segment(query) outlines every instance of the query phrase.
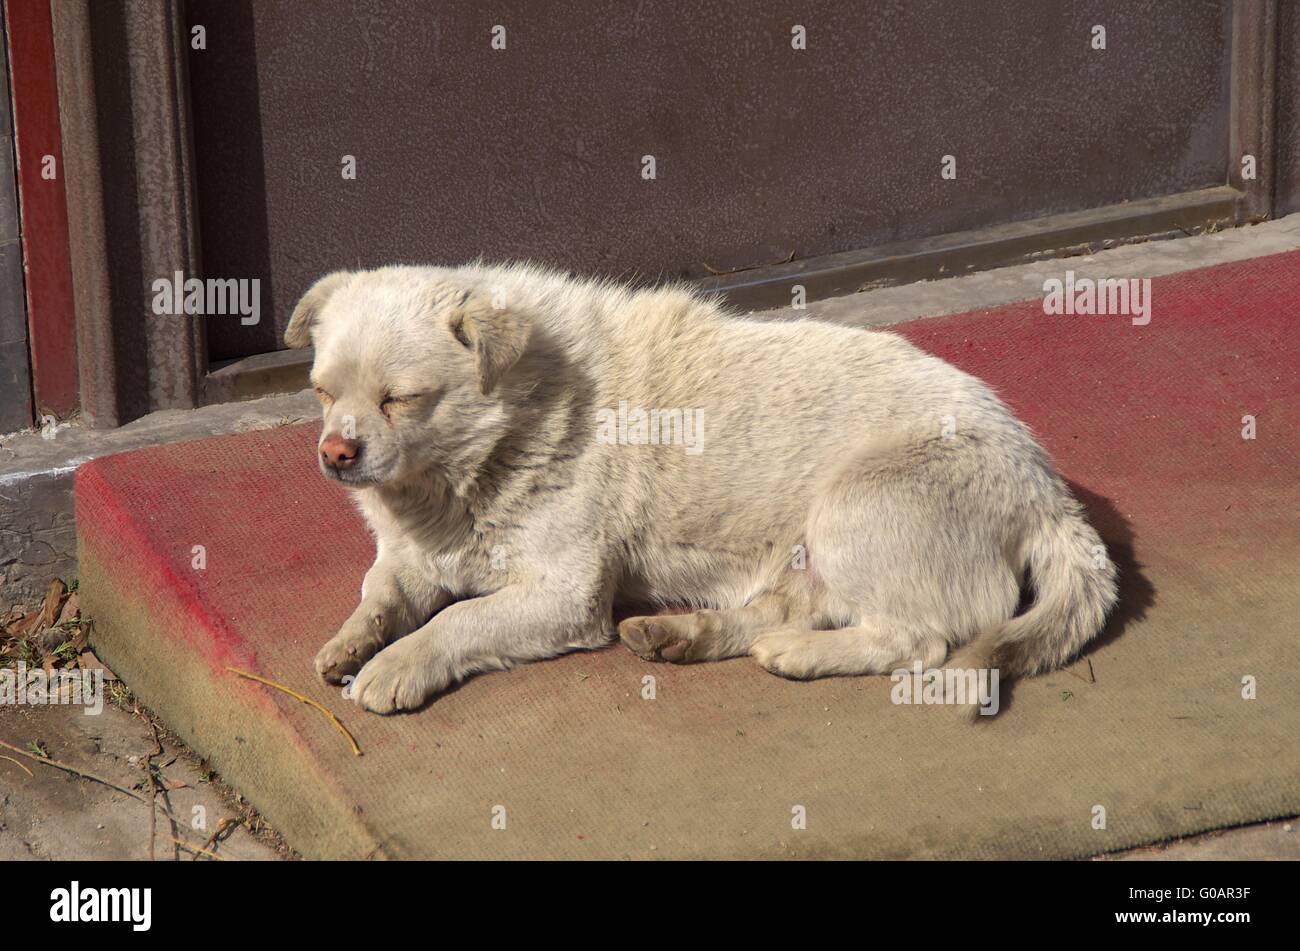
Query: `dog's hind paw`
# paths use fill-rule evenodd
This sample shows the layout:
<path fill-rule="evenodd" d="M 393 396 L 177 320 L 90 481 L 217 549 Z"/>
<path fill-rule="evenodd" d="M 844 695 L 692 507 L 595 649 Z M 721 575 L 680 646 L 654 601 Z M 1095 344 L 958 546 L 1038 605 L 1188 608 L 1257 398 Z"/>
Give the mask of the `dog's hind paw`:
<path fill-rule="evenodd" d="M 688 663 L 708 659 L 707 641 L 699 615 L 690 614 L 635 617 L 624 620 L 618 626 L 619 638 L 627 648 L 645 660 L 675 663 Z"/>

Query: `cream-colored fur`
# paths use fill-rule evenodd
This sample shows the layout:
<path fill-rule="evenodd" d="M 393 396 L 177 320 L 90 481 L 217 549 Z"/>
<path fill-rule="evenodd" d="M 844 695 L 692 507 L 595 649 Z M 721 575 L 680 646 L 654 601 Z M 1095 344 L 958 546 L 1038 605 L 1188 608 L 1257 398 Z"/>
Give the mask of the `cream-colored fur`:
<path fill-rule="evenodd" d="M 1031 674 L 1061 665 L 1097 633 L 1116 597 L 1115 575 L 1101 542 L 1027 430 L 981 382 L 895 336 L 810 321 L 766 322 L 742 319 L 682 287 L 637 290 L 527 267 L 473 265 L 459 268 L 397 267 L 325 276 L 300 301 L 285 336 L 291 345 L 317 347 L 312 377 L 325 405 L 323 438 L 346 434 L 362 446 L 354 468 L 330 474 L 351 486 L 377 541 L 378 557 L 366 576 L 360 606 L 315 659 L 318 672 L 333 683 L 355 676 L 350 695 L 379 714 L 418 707 L 462 677 L 610 642 L 614 603 L 689 604 L 696 613 L 632 618 L 618 626 L 624 643 L 646 659 L 691 662 L 748 654 L 773 673 L 794 677 L 890 672 L 918 660 L 930 668 L 964 647 L 950 663 L 999 664 L 1006 675 Z M 637 443 L 638 409 L 668 419 L 655 444 Z M 1035 592 L 1034 606 L 1013 620 L 1025 576 Z"/>

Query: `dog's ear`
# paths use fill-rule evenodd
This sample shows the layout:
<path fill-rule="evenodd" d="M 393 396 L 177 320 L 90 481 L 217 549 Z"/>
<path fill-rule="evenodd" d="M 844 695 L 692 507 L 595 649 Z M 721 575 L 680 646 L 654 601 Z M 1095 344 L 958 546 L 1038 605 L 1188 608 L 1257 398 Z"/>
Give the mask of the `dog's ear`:
<path fill-rule="evenodd" d="M 526 347 L 532 325 L 524 318 L 508 309 L 494 307 L 477 299 L 472 295 L 467 295 L 461 305 L 454 309 L 448 319 L 448 329 L 461 346 L 472 352 L 475 358 L 480 390 L 485 395 L 490 394 L 503 376 L 521 357 Z"/>
<path fill-rule="evenodd" d="M 350 272 L 338 271 L 318 279 L 297 303 L 285 331 L 284 338 L 287 345 L 293 348 L 301 348 L 311 345 L 311 332 L 321 309 L 330 297 L 344 282 L 350 276 Z"/>

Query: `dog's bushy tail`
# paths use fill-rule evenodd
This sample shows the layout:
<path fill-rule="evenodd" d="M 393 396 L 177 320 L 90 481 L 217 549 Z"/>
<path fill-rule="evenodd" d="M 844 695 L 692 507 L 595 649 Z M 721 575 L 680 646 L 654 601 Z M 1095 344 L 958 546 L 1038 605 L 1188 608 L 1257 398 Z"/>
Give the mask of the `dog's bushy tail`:
<path fill-rule="evenodd" d="M 1025 612 L 980 635 L 955 653 L 947 662 L 946 667 L 998 669 L 1000 677 L 1024 677 L 1061 667 L 1101 630 L 1107 615 L 1117 601 L 1117 573 L 1098 534 L 1085 520 L 1081 504 L 1067 494 L 1055 516 L 1045 517 L 1030 537 L 1024 555 L 1035 600 Z"/>

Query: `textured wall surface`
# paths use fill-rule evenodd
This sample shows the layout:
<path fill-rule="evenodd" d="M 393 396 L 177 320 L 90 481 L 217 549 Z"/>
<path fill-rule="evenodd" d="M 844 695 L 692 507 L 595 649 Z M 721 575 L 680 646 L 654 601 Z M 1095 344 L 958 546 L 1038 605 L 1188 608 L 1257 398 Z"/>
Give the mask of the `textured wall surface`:
<path fill-rule="evenodd" d="M 188 21 L 206 27 L 207 50 L 189 52 L 204 274 L 263 279 L 263 322 L 254 328 L 214 317 L 208 327 L 213 360 L 274 349 L 294 299 L 325 269 L 403 261 L 460 262 L 478 255 L 531 258 L 582 271 L 631 276 L 692 276 L 899 241 L 1225 183 L 1230 5 L 1219 0 L 1101 0 L 1095 3 L 910 0 L 858 4 L 810 2 L 795 16 L 740 0 L 606 4 L 503 0 L 492 5 L 312 0 L 290 4 L 191 0 Z M 943 155 L 957 157 L 957 180 L 939 177 Z M 642 179 L 641 156 L 657 158 L 657 179 Z M 791 49 L 794 24 L 807 29 L 807 50 Z M 1089 46 L 1093 25 L 1106 27 L 1106 50 Z M 356 181 L 341 176 L 343 155 L 357 157 Z M 506 50 L 491 49 L 491 29 L 506 27 Z"/>
<path fill-rule="evenodd" d="M 1276 178 L 1277 196 L 1277 216 L 1300 212 L 1300 4 L 1286 2 L 1280 4 L 1278 13 L 1280 20 L 1279 36 L 1276 123 L 1279 165 Z"/>

